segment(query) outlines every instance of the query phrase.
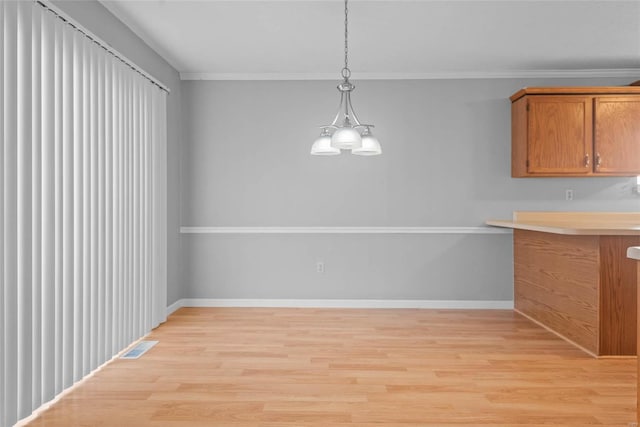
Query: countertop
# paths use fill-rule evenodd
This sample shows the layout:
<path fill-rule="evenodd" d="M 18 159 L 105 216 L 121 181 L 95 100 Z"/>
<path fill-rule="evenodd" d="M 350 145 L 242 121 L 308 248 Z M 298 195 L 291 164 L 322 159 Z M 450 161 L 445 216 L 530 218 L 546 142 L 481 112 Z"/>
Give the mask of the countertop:
<path fill-rule="evenodd" d="M 501 227 L 568 235 L 640 235 L 640 212 L 533 212 L 519 211 L 513 213 L 513 220 L 487 220 L 486 225 Z"/>

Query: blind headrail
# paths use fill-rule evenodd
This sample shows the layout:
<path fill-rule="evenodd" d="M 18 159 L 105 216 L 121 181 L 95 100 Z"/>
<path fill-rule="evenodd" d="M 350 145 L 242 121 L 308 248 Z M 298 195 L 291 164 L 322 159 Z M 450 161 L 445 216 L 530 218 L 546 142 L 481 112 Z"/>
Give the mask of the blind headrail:
<path fill-rule="evenodd" d="M 136 72 L 164 91 L 170 94 L 170 89 L 124 55 L 116 50 L 107 43 L 73 19 L 60 9 L 47 0 L 35 0 L 33 1 L 48 10 L 60 19 L 81 33 L 89 39 Z"/>

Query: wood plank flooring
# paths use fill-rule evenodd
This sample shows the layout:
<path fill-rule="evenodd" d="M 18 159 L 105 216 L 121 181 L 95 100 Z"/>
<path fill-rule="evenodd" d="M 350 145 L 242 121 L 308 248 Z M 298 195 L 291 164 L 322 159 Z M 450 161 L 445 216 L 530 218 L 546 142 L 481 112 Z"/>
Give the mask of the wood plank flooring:
<path fill-rule="evenodd" d="M 184 427 L 188 426 L 255 427 L 390 427 L 481 426 L 490 427 L 525 426 L 627 426 L 636 421 L 636 360 L 632 358 L 594 359 L 512 311 L 452 310 L 290 309 L 234 308 L 182 308 L 147 338 L 161 341 L 139 360 L 115 360 L 34 420 L 29 426 L 131 426 Z"/>

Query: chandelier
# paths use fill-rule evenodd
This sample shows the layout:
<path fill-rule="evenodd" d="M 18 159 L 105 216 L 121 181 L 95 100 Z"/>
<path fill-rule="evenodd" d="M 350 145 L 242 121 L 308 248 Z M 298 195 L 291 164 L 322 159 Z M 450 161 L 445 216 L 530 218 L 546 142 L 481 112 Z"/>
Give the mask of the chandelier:
<path fill-rule="evenodd" d="M 351 104 L 350 94 L 356 88 L 349 80 L 351 72 L 348 66 L 348 0 L 344 0 L 344 68 L 340 71 L 343 81 L 336 87 L 340 93 L 340 102 L 337 113 L 331 124 L 319 127 L 323 130 L 320 135 L 313 144 L 311 150 L 311 155 L 336 155 L 341 154 L 341 150 L 351 150 L 351 154 L 362 155 L 378 155 L 382 153 L 380 143 L 373 135 L 370 129 L 375 126 L 368 124 L 361 124 L 356 115 Z"/>

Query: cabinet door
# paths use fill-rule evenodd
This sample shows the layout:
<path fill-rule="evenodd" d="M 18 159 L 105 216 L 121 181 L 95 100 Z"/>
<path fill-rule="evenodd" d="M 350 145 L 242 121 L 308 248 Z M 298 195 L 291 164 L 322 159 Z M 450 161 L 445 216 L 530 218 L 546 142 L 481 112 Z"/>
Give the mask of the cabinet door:
<path fill-rule="evenodd" d="M 594 167 L 597 174 L 625 175 L 640 175 L 640 96 L 627 96 L 625 97 L 599 97 L 595 99 Z"/>
<path fill-rule="evenodd" d="M 578 96 L 531 96 L 528 102 L 528 150 L 527 154 L 528 172 L 532 174 L 575 175 L 583 175 L 590 174 L 592 170 L 591 162 L 592 158 L 592 106 L 590 97 Z"/>

